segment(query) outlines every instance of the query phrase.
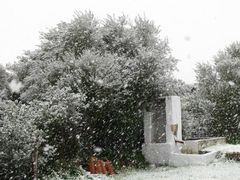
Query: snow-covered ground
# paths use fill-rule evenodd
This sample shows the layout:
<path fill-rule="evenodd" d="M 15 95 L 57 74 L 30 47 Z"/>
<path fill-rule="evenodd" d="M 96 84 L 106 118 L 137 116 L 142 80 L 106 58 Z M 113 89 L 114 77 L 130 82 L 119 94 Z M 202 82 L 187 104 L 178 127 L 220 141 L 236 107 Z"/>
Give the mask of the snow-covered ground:
<path fill-rule="evenodd" d="M 176 167 L 178 168 L 165 166 L 162 167 L 154 168 L 143 170 L 138 170 L 126 171 L 119 174 L 111 177 L 102 175 L 98 175 L 93 178 L 95 180 L 240 180 L 240 162 L 231 161 L 227 161 L 223 159 L 219 160 L 219 159 L 214 162 L 208 165 L 196 166 Z"/>
<path fill-rule="evenodd" d="M 240 163 L 228 161 L 222 161 L 224 160 L 216 162 L 215 162 L 205 166 L 198 166 L 180 167 L 176 168 L 172 167 L 163 167 L 155 168 L 150 170 L 134 171 L 124 173 L 116 176 L 112 179 L 121 180 L 175 180 L 228 180 L 240 180 Z"/>
<path fill-rule="evenodd" d="M 197 166 L 175 167 L 164 166 L 160 167 L 143 170 L 135 170 L 122 172 L 114 177 L 100 176 L 96 177 L 96 180 L 240 180 L 240 162 L 226 160 L 223 155 L 220 159 L 215 159 L 213 163 L 206 165 Z M 209 147 L 203 150 L 212 151 L 221 151 L 223 154 L 227 152 L 240 152 L 240 145 L 222 144 L 217 145 Z"/>
<path fill-rule="evenodd" d="M 180 167 L 176 168 L 172 167 L 160 167 L 147 170 L 137 171 L 131 171 L 120 174 L 113 179 L 126 180 L 157 180 L 161 179 L 172 180 L 199 180 L 213 180 L 211 179 L 218 180 L 240 180 L 240 162 L 231 161 L 227 161 L 224 157 L 214 160 L 214 162 L 208 165 Z M 227 152 L 240 152 L 240 145 L 222 144 L 217 145 L 209 147 L 204 150 L 209 151 L 221 151 L 223 154 Z"/>

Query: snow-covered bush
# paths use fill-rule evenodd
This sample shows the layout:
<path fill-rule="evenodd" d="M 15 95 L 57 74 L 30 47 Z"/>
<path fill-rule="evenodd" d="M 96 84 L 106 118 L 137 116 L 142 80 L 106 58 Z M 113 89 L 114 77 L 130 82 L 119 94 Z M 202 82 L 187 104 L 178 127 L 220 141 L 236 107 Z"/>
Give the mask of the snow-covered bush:
<path fill-rule="evenodd" d="M 33 149 L 36 144 L 36 138 L 40 136 L 40 132 L 36 128 L 34 124 L 34 119 L 35 121 L 38 112 L 37 109 L 33 109 L 31 106 L 22 104 L 17 104 L 14 102 L 9 100 L 5 100 L 7 101 L 0 102 L 0 112 L 2 115 L 0 121 L 0 170 L 1 168 L 0 175 L 0 179 L 25 179 L 31 175 L 31 167 L 32 161 L 31 157 Z"/>
<path fill-rule="evenodd" d="M 70 23 L 61 23 L 46 33 L 42 33 L 42 42 L 36 51 L 27 52 L 12 67 L 19 79 L 24 85 L 20 93 L 20 102 L 27 105 L 35 104 L 37 108 L 34 113 L 40 114 L 38 118 L 32 119 L 38 130 L 42 132 L 43 141 L 40 146 L 41 161 L 45 163 L 45 167 L 40 167 L 41 172 L 45 173 L 54 170 L 58 170 L 64 167 L 74 166 L 74 161 L 78 158 L 83 166 L 93 152 L 93 148 L 97 146 L 103 148 L 102 156 L 109 159 L 120 166 L 125 165 L 137 165 L 143 161 L 141 146 L 143 142 L 143 107 L 145 103 L 151 101 L 157 97 L 167 95 L 173 82 L 172 73 L 176 66 L 176 61 L 171 55 L 167 41 L 160 39 L 159 30 L 152 21 L 139 17 L 132 22 L 126 17 L 109 17 L 103 21 L 99 21 L 90 13 L 78 13 Z M 51 152 L 46 152 L 47 147 L 51 147 Z"/>
<path fill-rule="evenodd" d="M 201 138 L 215 136 L 211 133 L 210 129 L 212 119 L 211 112 L 213 111 L 214 105 L 213 103 L 212 103 L 208 100 L 202 97 L 199 92 L 194 88 L 192 89 L 195 89 L 193 92 L 189 92 L 185 94 L 181 100 L 182 104 L 182 117 L 183 135 L 184 139 Z"/>
<path fill-rule="evenodd" d="M 0 63 L 0 101 L 8 99 L 11 93 L 10 94 L 10 89 L 8 83 L 9 74 L 7 72 L 5 67 L 3 67 Z"/>
<path fill-rule="evenodd" d="M 227 137 L 227 140 L 233 143 L 237 143 L 240 142 L 240 131 L 239 127 L 240 119 L 239 110 L 240 102 L 240 98 L 239 94 L 240 90 L 239 72 L 240 66 L 240 45 L 237 41 L 228 47 L 223 51 L 219 52 L 217 56 L 214 59 L 214 65 L 206 64 L 200 64 L 197 69 L 197 73 L 198 87 L 202 97 L 214 104 L 214 107 L 207 111 L 211 113 L 212 119 L 210 123 L 209 130 L 215 136 L 223 136 Z"/>

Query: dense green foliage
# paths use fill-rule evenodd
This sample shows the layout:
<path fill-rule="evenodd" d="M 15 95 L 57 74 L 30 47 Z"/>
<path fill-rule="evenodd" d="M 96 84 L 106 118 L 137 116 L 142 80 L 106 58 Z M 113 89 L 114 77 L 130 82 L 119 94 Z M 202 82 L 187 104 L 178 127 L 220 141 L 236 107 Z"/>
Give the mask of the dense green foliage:
<path fill-rule="evenodd" d="M 239 94 L 240 90 L 240 83 L 239 79 L 240 71 L 240 43 L 234 43 L 223 51 L 219 52 L 219 53 L 214 59 L 214 65 L 206 64 L 200 64 L 197 69 L 197 76 L 199 92 L 202 98 L 207 100 L 211 102 L 214 106 L 208 109 L 208 113 L 210 113 L 212 118 L 209 123 L 209 131 L 215 136 L 223 136 L 227 137 L 228 141 L 234 143 L 240 143 L 240 125 L 239 127 L 240 119 L 240 114 L 239 109 L 240 103 L 240 98 Z"/>
<path fill-rule="evenodd" d="M 197 138 L 210 137 L 215 135 L 211 132 L 210 128 L 213 117 L 212 118 L 212 113 L 214 106 L 214 104 L 210 101 L 202 96 L 197 87 L 191 87 L 191 89 L 188 89 L 182 97 L 181 101 L 182 103 L 182 118 L 183 134 L 183 138 L 186 139 L 193 139 Z"/>
<path fill-rule="evenodd" d="M 92 154 L 95 147 L 99 147 L 103 149 L 102 157 L 106 157 L 119 166 L 136 166 L 143 162 L 143 158 L 141 154 L 141 148 L 143 141 L 143 115 L 142 111 L 145 103 L 151 101 L 157 97 L 167 95 L 175 85 L 172 74 L 176 66 L 176 61 L 171 55 L 167 42 L 159 38 L 159 30 L 152 22 L 144 18 L 137 17 L 133 23 L 125 16 L 117 17 L 109 17 L 103 21 L 99 21 L 90 13 L 78 13 L 70 23 L 62 22 L 48 32 L 42 34 L 40 47 L 33 51 L 25 53 L 11 68 L 16 74 L 18 78 L 24 85 L 21 89 L 18 101 L 11 103 L 17 113 L 9 119 L 7 113 L 4 117 L 3 122 L 7 124 L 13 122 L 12 128 L 16 127 L 23 135 L 21 140 L 16 139 L 16 147 L 18 156 L 22 150 L 27 154 L 23 162 L 29 161 L 31 149 L 39 142 L 38 147 L 40 162 L 39 172 L 43 173 L 73 166 L 77 159 L 83 166 Z M 28 168 L 17 163 L 19 171 L 28 176 Z M 0 136 L 2 143 L 11 138 L 9 133 L 3 131 L 4 136 Z M 14 177 L 7 169 L 0 177 Z M 13 148 L 7 145 L 4 153 Z M 18 142 L 22 144 L 18 148 Z M 13 135 L 17 133 L 12 131 Z"/>
<path fill-rule="evenodd" d="M 6 71 L 4 67 L 1 64 L 0 66 L 0 100 L 5 100 L 9 98 L 9 92 L 8 81 L 9 75 Z"/>
<path fill-rule="evenodd" d="M 11 177 L 15 179 L 23 179 L 31 175 L 31 154 L 34 147 L 38 131 L 33 123 L 34 119 L 32 118 L 36 117 L 37 110 L 32 108 L 34 106 L 27 106 L 23 104 L 16 104 L 15 102 L 8 100 L 0 103 L 1 120 L 0 129 L 0 161 L 1 159 L 0 166 L 1 171 L 0 174 L 1 179 L 11 179 Z"/>

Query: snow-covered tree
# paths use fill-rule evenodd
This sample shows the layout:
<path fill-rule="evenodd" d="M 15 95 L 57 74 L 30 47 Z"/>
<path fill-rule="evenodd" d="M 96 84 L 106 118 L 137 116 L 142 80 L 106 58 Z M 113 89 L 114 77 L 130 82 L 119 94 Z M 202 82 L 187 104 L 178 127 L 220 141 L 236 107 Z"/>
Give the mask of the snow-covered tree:
<path fill-rule="evenodd" d="M 8 74 L 5 68 L 0 64 L 0 101 L 2 101 L 4 99 L 8 99 L 9 92 L 8 81 Z"/>
<path fill-rule="evenodd" d="M 143 140 L 143 108 L 144 104 L 160 96 L 166 95 L 170 92 L 169 88 L 174 83 L 172 73 L 176 67 L 176 60 L 172 56 L 166 40 L 162 40 L 159 36 L 159 30 L 152 21 L 139 17 L 132 22 L 125 16 L 117 17 L 108 17 L 103 22 L 95 18 L 92 13 L 77 13 L 72 21 L 68 23 L 62 22 L 48 32 L 42 34 L 42 42 L 37 50 L 26 52 L 12 67 L 18 78 L 24 85 L 20 92 L 20 103 L 27 106 L 35 107 L 33 114 L 38 113 L 38 117 L 31 120 L 41 134 L 42 139 L 39 151 L 45 165 L 40 168 L 42 172 L 46 172 L 48 168 L 56 168 L 72 165 L 75 160 L 79 158 L 83 165 L 93 152 L 94 147 L 99 146 L 103 148 L 102 156 L 124 165 L 135 165 L 142 160 L 141 147 Z M 51 153 L 46 152 L 47 147 L 52 147 Z"/>
<path fill-rule="evenodd" d="M 240 104 L 240 98 L 239 94 L 240 90 L 239 72 L 240 68 L 240 44 L 237 42 L 232 44 L 223 51 L 220 51 L 214 59 L 214 65 L 204 64 L 199 65 L 197 69 L 197 75 L 198 85 L 200 90 L 203 97 L 210 101 L 214 104 L 214 108 L 210 109 L 213 119 L 211 122 L 210 130 L 216 136 L 226 136 L 230 142 L 236 143 L 240 141 L 240 128 L 239 130 L 240 116 L 239 108 Z"/>

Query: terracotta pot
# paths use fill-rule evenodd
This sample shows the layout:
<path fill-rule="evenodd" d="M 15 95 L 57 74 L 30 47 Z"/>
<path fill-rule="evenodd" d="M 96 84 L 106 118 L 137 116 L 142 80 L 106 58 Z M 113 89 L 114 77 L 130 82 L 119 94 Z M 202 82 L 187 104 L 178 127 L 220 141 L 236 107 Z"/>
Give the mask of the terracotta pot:
<path fill-rule="evenodd" d="M 89 170 L 91 174 L 96 174 L 96 157 L 92 156 L 88 164 L 88 170 Z"/>
<path fill-rule="evenodd" d="M 97 174 L 101 174 L 102 172 L 101 160 L 97 160 L 96 165 L 96 172 Z"/>
<path fill-rule="evenodd" d="M 110 161 L 108 159 L 105 164 L 107 172 L 111 175 L 114 175 L 115 174 L 113 168 L 113 167 Z"/>
<path fill-rule="evenodd" d="M 101 165 L 102 173 L 105 174 L 107 174 L 107 170 L 106 169 L 105 164 L 102 160 L 100 161 Z"/>

